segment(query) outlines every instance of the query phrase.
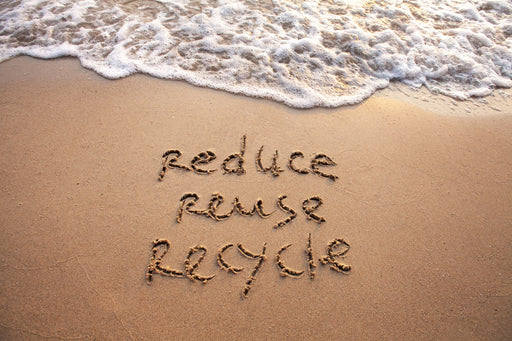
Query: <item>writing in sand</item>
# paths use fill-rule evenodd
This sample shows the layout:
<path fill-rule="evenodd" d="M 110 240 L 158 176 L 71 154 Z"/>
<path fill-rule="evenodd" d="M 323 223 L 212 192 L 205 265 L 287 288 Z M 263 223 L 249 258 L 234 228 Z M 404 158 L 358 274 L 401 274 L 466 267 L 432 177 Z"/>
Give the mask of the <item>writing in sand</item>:
<path fill-rule="evenodd" d="M 151 258 L 146 270 L 146 282 L 151 285 L 154 275 L 179 278 L 187 278 L 192 281 L 205 284 L 215 278 L 215 274 L 200 274 L 198 268 L 208 252 L 206 246 L 199 244 L 190 248 L 183 263 L 183 269 L 174 269 L 161 263 L 170 250 L 171 242 L 166 239 L 158 238 L 152 242 Z M 225 201 L 223 195 L 217 192 L 212 193 L 206 207 L 196 208 L 200 198 L 197 193 L 190 192 L 182 195 L 178 205 L 176 221 L 182 223 L 184 213 L 207 218 L 215 222 L 226 220 L 234 214 L 246 217 L 257 216 L 264 219 L 270 217 L 274 211 L 268 212 L 264 209 L 263 200 L 258 199 L 251 208 L 247 208 L 237 195 L 231 205 L 219 213 L 219 208 Z M 244 270 L 244 266 L 233 264 L 226 259 L 228 250 L 234 249 L 246 258 L 254 260 L 255 264 L 242 290 L 242 296 L 246 298 L 255 282 L 258 274 L 267 258 L 267 243 L 264 243 L 259 251 L 251 251 L 241 243 L 236 244 L 228 243 L 218 250 L 216 258 L 220 269 L 236 275 Z M 171 149 L 162 154 L 162 166 L 158 179 L 162 182 L 170 169 L 180 172 L 193 172 L 200 175 L 208 175 L 217 171 L 212 164 L 217 158 L 214 152 L 208 150 L 200 152 L 191 158 L 187 166 L 179 161 L 183 154 L 179 149 Z M 340 178 L 337 175 L 325 172 L 324 167 L 336 166 L 335 160 L 323 153 L 314 154 L 307 164 L 299 164 L 298 159 L 305 159 L 304 152 L 295 151 L 290 154 L 287 165 L 292 172 L 302 175 L 312 174 L 334 181 Z M 283 254 L 293 244 L 285 244 L 275 253 L 274 262 L 281 275 L 285 277 L 300 278 L 306 271 L 310 280 L 315 278 L 317 265 L 313 253 L 311 232 L 308 234 L 305 250 L 306 269 L 293 269 L 286 265 Z M 341 238 L 337 238 L 328 243 L 325 256 L 318 259 L 321 264 L 328 265 L 331 270 L 345 274 L 353 268 L 342 261 L 350 249 L 349 243 Z M 246 173 L 245 165 L 246 151 L 246 134 L 241 139 L 240 151 L 227 156 L 220 165 L 224 174 L 242 175 Z M 320 195 L 314 195 L 302 201 L 302 211 L 307 219 L 319 224 L 326 223 L 326 218 L 315 213 L 324 202 Z M 255 154 L 255 167 L 257 172 L 268 173 L 277 178 L 283 170 L 278 163 L 279 154 L 277 150 L 273 153 L 269 166 L 264 166 L 262 159 L 263 144 Z M 283 194 L 276 199 L 276 206 L 287 214 L 286 218 L 273 224 L 273 229 L 280 229 L 289 224 L 297 217 L 298 212 L 283 201 L 288 197 Z"/>
<path fill-rule="evenodd" d="M 163 161 L 162 168 L 159 175 L 159 180 L 163 181 L 167 170 L 172 169 L 182 170 L 187 172 L 191 171 L 201 175 L 208 175 L 218 171 L 215 169 L 207 169 L 201 168 L 217 159 L 216 153 L 209 151 L 201 151 L 190 160 L 189 166 L 178 163 L 183 154 L 179 149 L 169 149 L 162 155 Z M 327 178 L 335 182 L 338 177 L 337 175 L 324 173 L 320 167 L 327 166 L 336 166 L 336 164 L 328 155 L 321 153 L 315 154 L 311 159 L 308 167 L 299 168 L 295 163 L 298 158 L 304 159 L 304 153 L 300 151 L 295 151 L 290 154 L 287 165 L 290 170 L 300 175 L 313 174 Z M 233 174 L 242 175 L 246 173 L 245 165 L 246 141 L 246 135 L 244 135 L 241 142 L 240 151 L 236 153 L 231 154 L 224 159 L 221 165 L 224 174 Z M 264 167 L 261 157 L 264 148 L 263 144 L 256 153 L 255 160 L 256 171 L 263 173 L 269 173 L 276 177 L 284 171 L 278 164 L 278 159 L 279 155 L 277 150 L 273 153 L 270 166 Z"/>

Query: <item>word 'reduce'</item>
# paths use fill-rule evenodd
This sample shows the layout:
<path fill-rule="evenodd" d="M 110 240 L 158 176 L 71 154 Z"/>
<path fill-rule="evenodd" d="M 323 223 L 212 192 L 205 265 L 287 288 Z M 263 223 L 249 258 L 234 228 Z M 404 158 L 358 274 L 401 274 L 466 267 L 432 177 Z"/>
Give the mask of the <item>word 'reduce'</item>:
<path fill-rule="evenodd" d="M 200 152 L 190 160 L 189 166 L 177 163 L 183 154 L 180 150 L 174 149 L 166 151 L 162 156 L 163 160 L 162 164 L 162 168 L 159 174 L 159 181 L 163 180 L 168 169 L 177 169 L 188 172 L 192 171 L 197 174 L 204 175 L 209 175 L 217 170 L 205 167 L 217 158 L 216 154 L 210 150 Z M 288 161 L 288 168 L 292 171 L 299 174 L 314 174 L 335 181 L 339 178 L 337 175 L 325 173 L 319 168 L 325 166 L 336 166 L 334 160 L 325 154 L 321 153 L 315 154 L 311 159 L 309 163 L 309 167 L 300 167 L 295 164 L 296 159 L 305 157 L 301 151 L 295 151 L 290 154 Z M 240 151 L 227 156 L 223 161 L 221 165 L 224 174 L 231 174 L 242 175 L 246 173 L 246 169 L 244 168 L 246 147 L 246 134 L 241 138 L 241 144 Z M 255 160 L 256 170 L 262 173 L 269 173 L 276 177 L 284 171 L 278 164 L 278 151 L 276 150 L 271 159 L 269 167 L 264 165 L 261 156 L 263 152 L 264 146 L 262 145 L 256 154 Z"/>

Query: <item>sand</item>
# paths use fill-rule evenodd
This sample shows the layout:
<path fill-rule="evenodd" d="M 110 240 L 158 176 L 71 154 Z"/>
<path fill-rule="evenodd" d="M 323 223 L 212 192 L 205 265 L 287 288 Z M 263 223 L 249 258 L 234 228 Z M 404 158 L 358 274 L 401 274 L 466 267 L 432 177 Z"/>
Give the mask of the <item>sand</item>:
<path fill-rule="evenodd" d="M 116 340 L 201 339 L 310 339 L 395 340 L 399 339 L 504 340 L 512 337 L 512 102 L 510 90 L 501 90 L 492 97 L 461 102 L 396 85 L 375 95 L 360 105 L 334 109 L 295 110 L 280 104 L 192 86 L 182 82 L 159 80 L 139 74 L 111 82 L 83 68 L 72 58 L 47 61 L 21 57 L 0 64 L 0 227 L 0 333 L 3 339 L 109 339 Z M 212 151 L 217 159 L 198 167 L 217 171 L 207 175 L 169 167 L 162 181 L 157 180 L 166 150 L 179 150 L 182 154 L 177 163 L 189 168 L 192 159 L 201 152 Z M 184 193 L 196 193 L 198 201 L 187 209 L 206 210 L 212 194 L 217 193 L 226 201 L 207 215 L 183 214 L 180 224 L 176 219 Z M 235 196 L 249 209 L 260 199 L 269 217 L 243 216 L 236 212 L 220 222 L 212 218 L 230 211 Z M 222 162 L 228 155 L 239 153 L 243 135 L 247 137 L 242 175 L 222 173 Z M 338 273 L 318 260 L 328 255 L 328 245 L 337 239 L 347 243 L 332 251 L 347 252 L 331 259 L 350 268 Z M 335 181 L 310 172 L 310 158 L 323 153 L 337 163 L 333 166 L 318 166 L 323 172 L 340 177 Z M 269 168 L 276 149 L 278 176 L 256 171 L 256 154 L 263 144 L 262 165 Z M 323 203 L 312 213 L 326 221 L 309 220 L 302 207 L 304 200 L 318 196 Z M 157 246 L 155 258 L 151 264 L 154 239 L 168 240 L 171 248 L 158 264 L 164 245 Z M 222 260 L 242 271 L 231 274 L 216 263 L 219 250 L 226 245 Z M 280 249 L 280 264 L 303 276 L 283 277 L 274 257 Z M 297 168 L 309 170 L 307 175 L 292 171 L 287 165 L 292 152 L 304 153 L 292 161 Z M 259 256 L 265 244 L 265 257 L 244 257 L 237 245 Z M 255 275 L 246 298 L 241 294 L 251 274 Z M 162 276 L 170 268 L 182 273 L 183 278 Z M 273 227 L 294 213 L 296 217 L 279 228 Z M 216 276 L 203 284 L 195 276 Z M 147 270 L 152 263 L 152 282 L 147 283 Z M 320 200 L 312 198 L 305 208 L 317 205 Z M 202 246 L 190 253 L 188 266 L 184 266 L 191 247 Z M 238 159 L 228 165 L 236 169 Z M 195 267 L 200 254 L 205 258 Z"/>

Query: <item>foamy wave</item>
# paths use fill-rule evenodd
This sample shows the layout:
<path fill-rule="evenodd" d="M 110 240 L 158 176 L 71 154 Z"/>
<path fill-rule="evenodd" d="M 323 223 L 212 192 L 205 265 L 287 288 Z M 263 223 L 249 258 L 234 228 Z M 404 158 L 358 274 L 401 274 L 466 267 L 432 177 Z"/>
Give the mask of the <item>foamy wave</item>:
<path fill-rule="evenodd" d="M 274 99 L 295 107 L 338 106 L 360 102 L 395 79 L 414 87 L 426 86 L 429 90 L 459 99 L 489 95 L 495 87 L 512 87 L 512 4 L 508 1 L 440 1 L 436 0 L 408 1 L 375 0 L 371 1 L 206 1 L 92 0 L 70 1 L 25 0 L 1 2 L 0 7 L 0 61 L 22 54 L 43 58 L 55 58 L 61 56 L 77 56 L 83 65 L 108 78 L 118 78 L 140 72 L 163 78 L 185 80 L 194 84 L 254 96 Z"/>

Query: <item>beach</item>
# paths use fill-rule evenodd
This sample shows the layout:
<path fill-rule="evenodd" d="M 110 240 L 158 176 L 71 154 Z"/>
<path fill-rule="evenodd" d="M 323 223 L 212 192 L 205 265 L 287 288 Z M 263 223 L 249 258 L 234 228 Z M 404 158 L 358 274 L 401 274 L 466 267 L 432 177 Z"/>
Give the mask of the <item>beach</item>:
<path fill-rule="evenodd" d="M 0 64 L 0 217 L 1 221 L 0 256 L 0 335 L 5 339 L 183 340 L 192 338 L 254 340 L 312 339 L 387 340 L 507 340 L 512 334 L 512 91 L 497 89 L 492 96 L 461 101 L 398 85 L 379 91 L 361 104 L 336 108 L 294 109 L 274 101 L 247 97 L 138 74 L 111 81 L 83 67 L 74 57 L 44 60 L 18 56 Z M 235 196 L 248 208 L 261 199 L 264 214 L 244 215 L 232 210 Z M 241 272 L 231 273 L 218 263 L 219 250 L 225 247 L 222 258 Z M 287 268 L 301 274 L 286 276 L 276 257 Z M 169 150 L 176 158 L 171 167 L 163 155 Z M 261 162 L 267 171 L 258 170 L 257 154 L 262 145 Z M 186 193 L 198 196 L 192 205 L 182 198 Z M 199 153 L 208 151 L 216 156 L 207 162 Z M 193 208 L 206 212 L 210 206 L 210 214 L 193 214 Z M 167 164 L 162 180 L 158 180 L 163 164 Z M 171 267 L 182 275 L 169 277 Z M 244 255 L 244 248 L 256 257 Z M 162 256 L 165 244 L 170 250 Z"/>

